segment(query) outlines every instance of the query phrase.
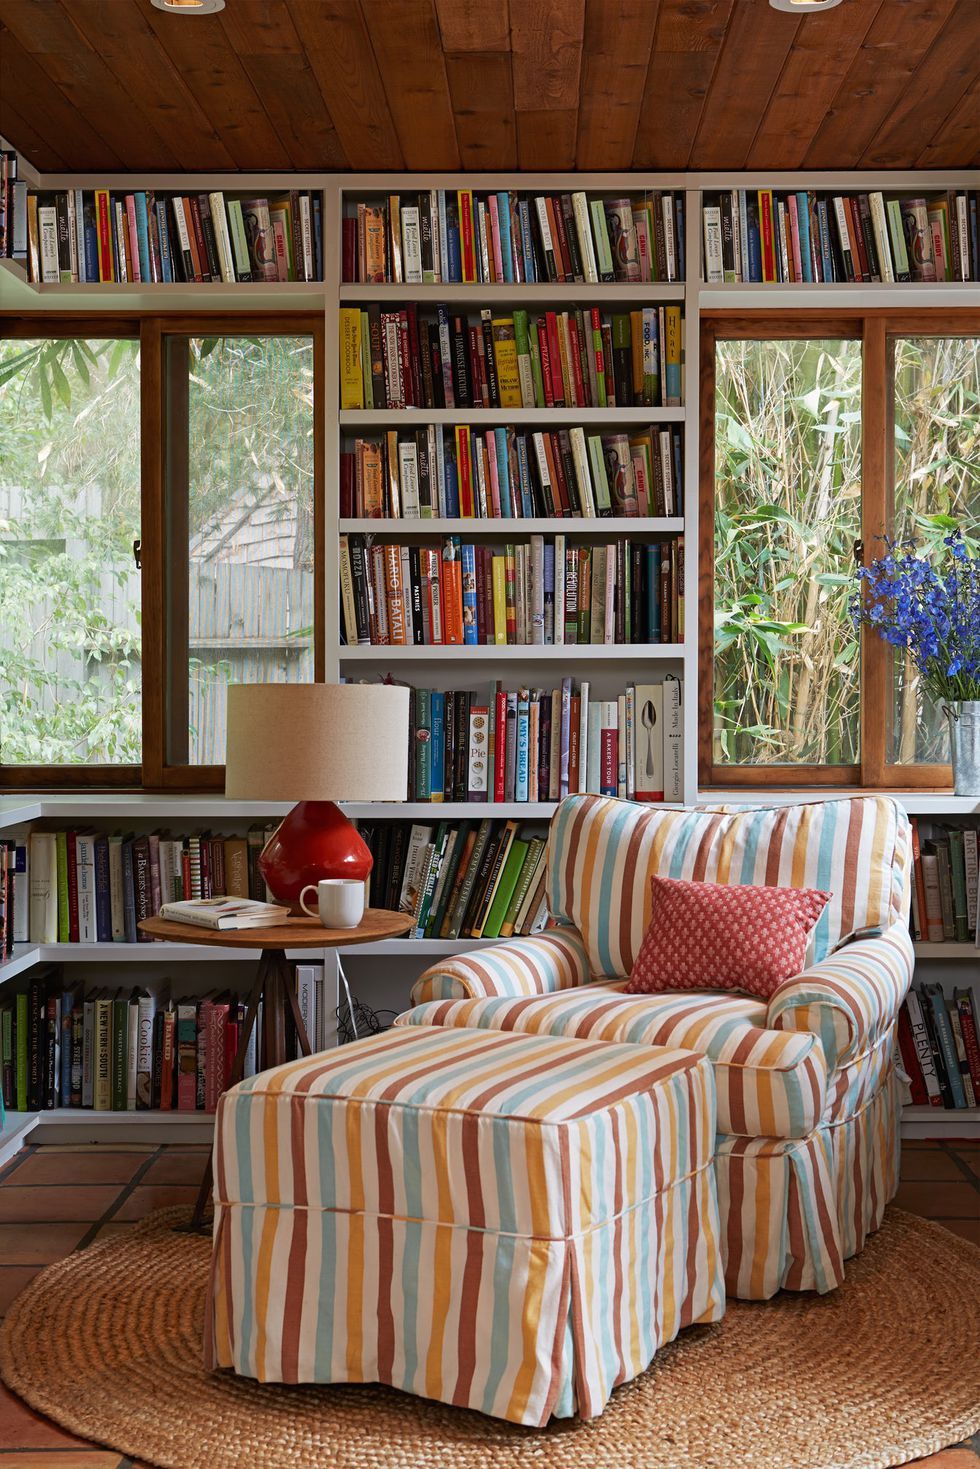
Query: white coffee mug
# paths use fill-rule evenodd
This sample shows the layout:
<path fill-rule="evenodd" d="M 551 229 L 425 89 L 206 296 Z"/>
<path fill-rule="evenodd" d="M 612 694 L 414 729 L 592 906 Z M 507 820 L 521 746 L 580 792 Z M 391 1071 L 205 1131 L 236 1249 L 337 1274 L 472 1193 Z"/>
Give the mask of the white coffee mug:
<path fill-rule="evenodd" d="M 338 878 L 322 880 L 316 884 L 307 885 L 300 894 L 299 905 L 309 917 L 318 917 L 324 928 L 353 929 L 360 924 L 365 909 L 365 884 L 363 880 Z M 315 893 L 317 900 L 317 912 L 308 907 L 305 900 L 308 893 Z"/>

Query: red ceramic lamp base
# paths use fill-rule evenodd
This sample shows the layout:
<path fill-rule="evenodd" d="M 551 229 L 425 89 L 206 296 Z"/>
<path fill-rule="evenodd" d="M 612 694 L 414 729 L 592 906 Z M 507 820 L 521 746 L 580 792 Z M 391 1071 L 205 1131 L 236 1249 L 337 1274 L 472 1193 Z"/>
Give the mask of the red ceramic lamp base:
<path fill-rule="evenodd" d="M 351 822 L 333 802 L 302 801 L 292 808 L 265 847 L 259 859 L 259 868 L 274 897 L 299 912 L 298 898 L 304 887 L 327 878 L 344 878 L 366 880 L 374 866 L 371 852 Z"/>

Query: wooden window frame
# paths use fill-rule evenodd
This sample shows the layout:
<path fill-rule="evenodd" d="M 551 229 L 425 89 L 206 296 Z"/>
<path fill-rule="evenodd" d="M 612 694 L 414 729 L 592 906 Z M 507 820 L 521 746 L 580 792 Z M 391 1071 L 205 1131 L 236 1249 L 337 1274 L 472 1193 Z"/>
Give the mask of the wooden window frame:
<path fill-rule="evenodd" d="M 310 335 L 314 344 L 314 680 L 324 680 L 326 663 L 325 534 L 325 321 L 322 313 L 100 313 L 96 315 L 77 313 L 28 316 L 0 313 L 0 336 L 8 338 L 134 337 L 140 341 L 141 457 L 141 499 L 142 713 L 143 757 L 141 766 L 78 765 L 74 766 L 0 765 L 0 789 L 52 791 L 83 788 L 167 792 L 223 791 L 224 767 L 167 764 L 168 676 L 173 679 L 177 652 L 168 631 L 175 609 L 168 607 L 166 553 L 167 540 L 166 441 L 168 426 L 165 348 L 167 337 Z"/>
<path fill-rule="evenodd" d="M 893 652 L 887 643 L 868 629 L 860 630 L 860 762 L 853 766 L 727 766 L 714 764 L 714 621 L 715 369 L 717 340 L 779 340 L 825 336 L 862 341 L 861 536 L 864 565 L 876 559 L 876 543 L 894 522 L 894 401 L 892 369 L 894 340 L 906 336 L 980 335 L 980 310 L 951 308 L 948 313 L 855 307 L 829 312 L 815 310 L 787 313 L 714 310 L 701 315 L 700 362 L 699 548 L 698 756 L 699 784 L 704 788 L 821 788 L 830 787 L 948 792 L 952 787 L 951 766 L 938 764 L 896 765 L 885 760 L 892 718 Z"/>

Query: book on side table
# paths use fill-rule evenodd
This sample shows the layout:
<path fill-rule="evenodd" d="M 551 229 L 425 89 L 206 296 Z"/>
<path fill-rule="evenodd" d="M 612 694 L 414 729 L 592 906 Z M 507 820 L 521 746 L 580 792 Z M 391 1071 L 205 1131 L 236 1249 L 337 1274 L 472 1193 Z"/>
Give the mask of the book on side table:
<path fill-rule="evenodd" d="M 225 930 L 279 926 L 290 915 L 288 906 L 235 897 L 217 896 L 212 898 L 186 900 L 162 905 L 159 915 L 163 919 L 215 930 Z"/>

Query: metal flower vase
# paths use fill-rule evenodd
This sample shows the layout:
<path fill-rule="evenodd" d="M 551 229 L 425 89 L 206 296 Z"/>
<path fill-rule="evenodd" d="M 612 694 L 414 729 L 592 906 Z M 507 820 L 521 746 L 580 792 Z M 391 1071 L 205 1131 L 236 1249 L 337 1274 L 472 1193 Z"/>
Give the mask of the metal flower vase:
<path fill-rule="evenodd" d="M 949 726 L 951 760 L 955 795 L 980 796 L 980 700 L 946 702 L 942 707 Z"/>

